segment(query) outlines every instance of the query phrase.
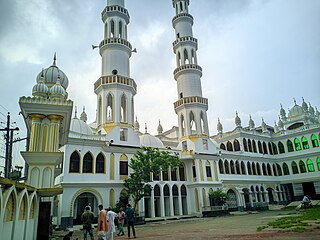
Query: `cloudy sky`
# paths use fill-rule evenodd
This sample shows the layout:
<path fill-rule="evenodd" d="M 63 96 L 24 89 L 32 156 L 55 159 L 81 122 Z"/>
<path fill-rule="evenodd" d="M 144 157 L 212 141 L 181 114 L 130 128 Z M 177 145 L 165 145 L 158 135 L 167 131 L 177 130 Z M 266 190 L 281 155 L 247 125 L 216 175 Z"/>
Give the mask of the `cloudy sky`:
<path fill-rule="evenodd" d="M 210 124 L 210 134 L 216 134 L 217 119 L 220 118 L 225 132 L 234 129 L 234 117 L 237 110 L 243 126 L 247 126 L 250 113 L 257 126 L 261 124 L 262 117 L 271 127 L 278 118 L 280 102 L 286 111 L 293 106 L 293 97 L 300 105 L 303 97 L 314 106 L 320 107 L 320 26 L 320 0 L 190 0 L 189 12 L 194 18 L 193 32 L 199 43 L 198 62 L 203 69 L 202 85 L 204 97 L 209 99 L 208 119 Z M 101 59 L 97 49 L 92 51 L 91 44 L 98 45 L 103 35 L 103 26 L 100 15 L 106 4 L 106 0 L 27 0 L 0 0 L 0 122 L 5 121 L 7 111 L 11 111 L 12 119 L 21 130 L 18 137 L 25 137 L 26 133 L 22 117 L 18 115 L 19 111 L 18 101 L 20 96 L 30 96 L 36 75 L 43 69 L 52 64 L 53 54 L 57 51 L 57 65 L 65 72 L 69 79 L 68 94 L 78 108 L 86 107 L 89 122 L 95 121 L 96 99 L 93 89 L 93 84 L 101 75 Z M 159 118 L 165 131 L 178 124 L 172 103 L 177 100 L 176 83 L 173 78 L 175 59 L 172 48 L 172 43 L 175 39 L 171 21 L 175 13 L 170 0 L 126 0 L 126 7 L 129 11 L 131 19 L 128 29 L 129 33 L 128 39 L 138 52 L 131 57 L 131 77 L 135 79 L 138 86 L 138 92 L 135 98 L 135 111 L 142 130 L 145 122 L 148 127 L 148 132 L 155 134 Z M 25 141 L 14 145 L 14 159 L 19 159 L 19 150 L 25 146 Z M 0 156 L 4 154 L 4 144 L 0 141 Z M 1 166 L 4 160 L 0 157 Z M 0 124 L 1 129 L 5 124 Z"/>

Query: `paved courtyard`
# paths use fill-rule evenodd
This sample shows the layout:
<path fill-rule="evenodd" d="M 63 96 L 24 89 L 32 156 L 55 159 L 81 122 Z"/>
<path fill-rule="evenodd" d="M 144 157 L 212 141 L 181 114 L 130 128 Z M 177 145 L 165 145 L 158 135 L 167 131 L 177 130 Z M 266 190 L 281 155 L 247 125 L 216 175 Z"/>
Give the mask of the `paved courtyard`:
<path fill-rule="evenodd" d="M 258 239 L 287 240 L 320 240 L 320 229 L 314 229 L 310 231 L 302 233 L 280 233 L 276 230 L 270 229 L 266 229 L 260 232 L 257 232 L 257 227 L 262 226 L 266 226 L 268 222 L 273 221 L 277 218 L 290 213 L 291 211 L 277 210 L 279 211 L 271 211 L 248 213 L 235 213 L 229 216 L 208 218 L 198 218 L 162 221 L 150 223 L 143 225 L 136 226 L 137 239 L 168 240 L 178 240 L 197 239 L 201 240 L 208 239 L 223 239 L 230 240 L 249 239 L 247 240 Z M 82 232 L 78 229 L 82 226 L 76 226 L 74 229 L 74 239 L 83 239 Z M 55 232 L 54 240 L 62 239 L 63 234 L 67 232 Z M 127 236 L 118 237 L 116 235 L 114 239 L 128 239 Z"/>

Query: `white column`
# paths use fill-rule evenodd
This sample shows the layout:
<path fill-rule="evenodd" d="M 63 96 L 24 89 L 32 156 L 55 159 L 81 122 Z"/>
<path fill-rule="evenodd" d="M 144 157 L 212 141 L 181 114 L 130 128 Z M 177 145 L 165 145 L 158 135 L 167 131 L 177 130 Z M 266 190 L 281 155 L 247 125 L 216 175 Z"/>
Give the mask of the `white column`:
<path fill-rule="evenodd" d="M 165 215 L 165 206 L 164 197 L 163 190 L 163 186 L 161 186 L 160 189 L 160 205 L 161 209 L 160 213 L 161 217 L 164 217 Z"/>
<path fill-rule="evenodd" d="M 181 189 L 181 185 L 179 189 L 178 187 L 178 196 L 179 210 L 179 215 L 183 215 L 182 204 Z"/>
<path fill-rule="evenodd" d="M 174 216 L 174 212 L 173 197 L 172 192 L 172 188 L 170 185 L 169 191 L 170 195 L 169 199 L 170 203 L 170 216 Z"/>
<path fill-rule="evenodd" d="M 155 210 L 154 206 L 155 202 L 154 196 L 154 192 L 152 189 L 151 194 L 151 198 L 150 199 L 151 203 L 150 201 L 151 209 L 151 217 L 154 218 L 155 218 Z"/>

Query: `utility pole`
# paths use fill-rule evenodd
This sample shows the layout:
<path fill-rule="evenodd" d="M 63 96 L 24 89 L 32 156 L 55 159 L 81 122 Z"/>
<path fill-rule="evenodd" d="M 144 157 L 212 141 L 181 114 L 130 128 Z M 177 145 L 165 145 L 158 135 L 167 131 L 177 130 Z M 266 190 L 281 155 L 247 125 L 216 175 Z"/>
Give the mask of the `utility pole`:
<path fill-rule="evenodd" d="M 0 131 L 2 131 L 6 132 L 5 134 L 5 138 L 6 144 L 5 142 L 6 147 L 5 156 L 5 167 L 4 171 L 5 175 L 5 178 L 9 178 L 9 174 L 11 169 L 12 163 L 12 153 L 13 137 L 14 131 L 19 131 L 19 129 L 18 127 L 14 128 L 10 128 L 10 112 L 8 112 L 7 119 L 7 124 L 6 128 L 0 129 Z"/>

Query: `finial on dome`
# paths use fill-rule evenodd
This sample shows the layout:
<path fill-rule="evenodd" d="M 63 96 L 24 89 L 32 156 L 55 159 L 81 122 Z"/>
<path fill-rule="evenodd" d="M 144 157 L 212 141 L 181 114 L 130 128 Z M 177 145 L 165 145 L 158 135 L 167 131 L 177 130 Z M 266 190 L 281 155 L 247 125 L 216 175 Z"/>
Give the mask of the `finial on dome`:
<path fill-rule="evenodd" d="M 157 128 L 158 134 L 159 135 L 163 133 L 163 128 L 161 124 L 160 119 L 159 120 L 159 124 Z"/>
<path fill-rule="evenodd" d="M 145 122 L 145 134 L 147 134 L 147 124 Z"/>
<path fill-rule="evenodd" d="M 223 127 L 221 123 L 219 118 L 218 117 L 217 129 L 219 134 L 222 134 L 223 132 Z"/>
<path fill-rule="evenodd" d="M 40 77 L 41 81 L 44 77 L 44 71 L 43 67 L 41 73 Z"/>
<path fill-rule="evenodd" d="M 296 100 L 297 99 L 293 98 L 295 106 L 296 104 L 297 106 Z"/>
<path fill-rule="evenodd" d="M 53 66 L 56 66 L 56 51 L 54 54 L 53 62 Z"/>
<path fill-rule="evenodd" d="M 88 121 L 87 120 L 87 115 L 85 111 L 85 107 L 83 105 L 83 111 L 80 116 L 80 120 L 82 120 L 84 122 Z"/>
<path fill-rule="evenodd" d="M 75 117 L 73 118 L 77 118 L 77 106 L 75 106 Z"/>
<path fill-rule="evenodd" d="M 137 133 L 138 132 L 140 127 L 139 123 L 137 119 L 137 117 L 136 115 L 134 125 L 134 129 Z"/>

